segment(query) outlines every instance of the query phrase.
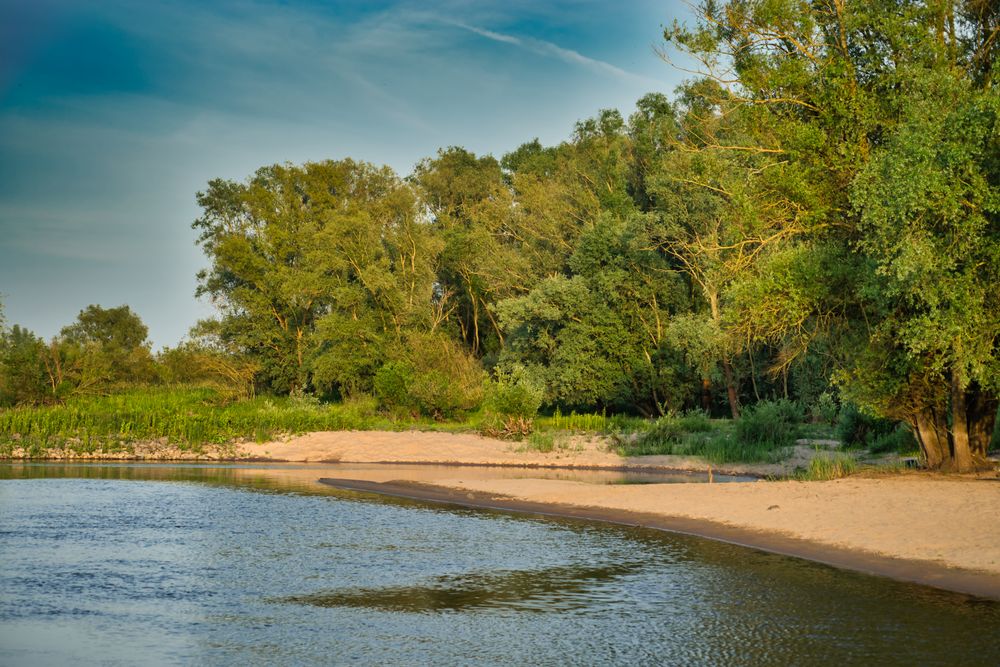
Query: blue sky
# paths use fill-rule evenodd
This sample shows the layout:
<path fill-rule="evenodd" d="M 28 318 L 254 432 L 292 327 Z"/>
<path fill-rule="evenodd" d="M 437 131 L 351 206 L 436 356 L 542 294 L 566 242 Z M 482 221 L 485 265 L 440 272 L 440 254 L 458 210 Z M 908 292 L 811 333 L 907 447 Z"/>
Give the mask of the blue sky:
<path fill-rule="evenodd" d="M 664 25 L 684 16 L 682 3 L 582 1 L 293 1 L 0 0 L 0 293 L 8 324 L 19 323 L 49 338 L 88 304 L 130 305 L 149 326 L 155 346 L 175 345 L 197 319 L 212 315 L 211 305 L 194 299 L 195 272 L 206 264 L 189 224 L 199 213 L 193 197 L 212 178 L 242 179 L 264 164 L 350 157 L 391 166 L 405 176 L 418 160 L 449 144 L 499 156 L 536 136 L 549 145 L 567 139 L 575 122 L 609 106 L 631 113 L 635 100 L 650 91 L 671 92 L 684 77 L 655 56 Z"/>

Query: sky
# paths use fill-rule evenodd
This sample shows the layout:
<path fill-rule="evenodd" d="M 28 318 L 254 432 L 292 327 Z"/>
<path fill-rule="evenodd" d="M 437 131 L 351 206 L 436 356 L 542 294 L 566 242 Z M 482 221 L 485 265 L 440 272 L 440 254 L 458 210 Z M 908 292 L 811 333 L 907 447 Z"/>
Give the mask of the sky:
<path fill-rule="evenodd" d="M 213 178 L 243 180 L 264 164 L 350 158 L 388 165 L 406 176 L 419 160 L 453 144 L 498 157 L 535 137 L 550 145 L 569 139 L 574 123 L 609 107 L 631 114 L 635 101 L 648 92 L 671 93 L 685 76 L 657 57 L 664 25 L 685 17 L 681 2 L 581 0 L 420 0 L 231 0 L 0 0 L 0 299 L 8 326 L 17 323 L 49 339 L 90 303 L 110 307 L 128 304 L 148 325 L 154 348 L 176 345 L 197 320 L 213 315 L 211 304 L 195 298 L 196 272 L 208 264 L 189 225 L 200 214 L 194 196 Z"/>

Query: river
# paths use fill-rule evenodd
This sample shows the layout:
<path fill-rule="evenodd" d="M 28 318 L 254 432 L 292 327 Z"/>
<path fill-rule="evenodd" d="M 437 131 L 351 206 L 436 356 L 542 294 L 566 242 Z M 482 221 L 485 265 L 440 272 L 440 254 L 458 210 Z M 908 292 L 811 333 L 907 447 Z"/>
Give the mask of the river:
<path fill-rule="evenodd" d="M 32 465 L 0 463 L 0 664 L 8 666 L 86 664 L 634 665 L 638 664 L 843 665 L 1000 665 L 1000 604 L 688 536 L 620 526 L 376 499 L 311 483 L 324 474 L 306 466 Z"/>

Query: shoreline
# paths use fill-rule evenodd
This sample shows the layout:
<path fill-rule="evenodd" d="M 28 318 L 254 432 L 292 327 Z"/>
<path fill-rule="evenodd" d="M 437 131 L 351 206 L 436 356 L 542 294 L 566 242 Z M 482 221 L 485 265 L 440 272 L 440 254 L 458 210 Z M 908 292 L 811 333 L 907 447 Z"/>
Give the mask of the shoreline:
<path fill-rule="evenodd" d="M 359 483 L 402 484 L 368 489 L 413 494 L 414 484 L 451 489 L 456 493 L 527 504 L 535 512 L 582 512 L 581 517 L 645 525 L 694 534 L 894 578 L 1000 599 L 1000 498 L 1000 475 L 996 471 L 975 476 L 943 475 L 913 471 L 873 475 L 857 475 L 830 481 L 775 480 L 802 462 L 793 458 L 783 464 L 712 466 L 700 459 L 674 456 L 620 457 L 597 438 L 580 437 L 551 452 L 537 452 L 518 444 L 481 437 L 477 434 L 416 431 L 342 431 L 311 433 L 281 441 L 208 446 L 197 452 L 180 450 L 164 441 L 134 444 L 130 451 L 98 456 L 67 456 L 70 463 L 135 460 L 156 465 L 178 457 L 180 463 L 213 465 L 250 464 L 262 475 L 275 476 L 265 464 L 295 463 L 303 467 L 294 474 L 301 483 L 318 486 L 317 478 L 350 478 Z M 621 475 L 677 471 L 689 476 L 689 482 L 704 482 L 710 469 L 719 483 L 631 483 Z M 73 452 L 48 451 L 49 461 Z M 737 480 L 721 478 L 725 475 L 744 476 Z"/>
<path fill-rule="evenodd" d="M 748 529 L 708 520 L 595 506 L 555 503 L 542 503 L 509 496 L 472 492 L 460 488 L 410 481 L 375 482 L 356 479 L 320 478 L 319 482 L 337 489 L 441 505 L 480 509 L 530 515 L 575 519 L 651 529 L 716 541 L 784 556 L 804 559 L 831 567 L 922 585 L 985 599 L 1000 601 L 1000 575 L 983 571 L 953 567 L 930 561 L 894 557 L 807 540 L 778 533 Z"/>
<path fill-rule="evenodd" d="M 674 455 L 621 456 L 610 447 L 606 438 L 598 435 L 569 434 L 551 451 L 535 451 L 523 443 L 489 438 L 470 432 L 424 431 L 348 431 L 311 432 L 268 442 L 234 442 L 223 444 L 206 444 L 196 448 L 183 448 L 168 442 L 165 438 L 132 442 L 110 451 L 80 452 L 68 446 L 48 448 L 39 453 L 15 445 L 7 455 L 0 455 L 1 460 L 156 461 L 350 463 L 367 463 L 482 466 L 592 470 L 663 471 L 684 471 L 759 478 L 781 478 L 807 467 L 814 456 L 826 454 L 826 448 L 803 442 L 794 446 L 786 459 L 776 463 L 738 463 L 712 464 L 698 457 Z"/>

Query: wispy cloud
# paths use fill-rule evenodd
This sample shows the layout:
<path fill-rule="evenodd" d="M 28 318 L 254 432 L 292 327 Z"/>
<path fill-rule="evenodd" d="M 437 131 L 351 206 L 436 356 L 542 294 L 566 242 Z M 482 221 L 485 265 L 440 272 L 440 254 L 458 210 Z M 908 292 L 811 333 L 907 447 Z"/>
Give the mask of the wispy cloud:
<path fill-rule="evenodd" d="M 568 63 L 583 66 L 597 72 L 632 81 L 649 81 L 647 77 L 625 70 L 610 63 L 587 56 L 575 50 L 562 47 L 549 41 L 526 37 L 520 37 L 494 31 L 452 20 L 445 20 L 444 22 L 494 41 L 513 45 L 523 48 L 540 55 L 555 57 Z"/>

